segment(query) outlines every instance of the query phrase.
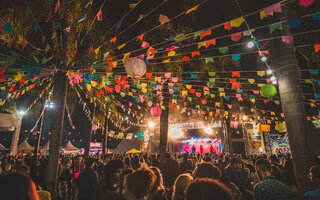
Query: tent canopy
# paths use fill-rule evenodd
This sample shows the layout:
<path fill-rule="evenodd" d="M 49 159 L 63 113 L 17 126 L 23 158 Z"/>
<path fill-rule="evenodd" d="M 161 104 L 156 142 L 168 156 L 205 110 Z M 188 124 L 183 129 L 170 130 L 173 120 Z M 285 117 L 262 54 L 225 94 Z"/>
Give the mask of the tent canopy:
<path fill-rule="evenodd" d="M 64 154 L 65 153 L 77 153 L 81 152 L 81 149 L 77 148 L 76 147 L 72 145 L 71 141 L 68 141 L 65 145 L 61 147 L 61 148 Z"/>
<path fill-rule="evenodd" d="M 132 149 L 126 152 L 127 154 L 130 153 L 141 153 L 141 151 L 136 149 Z"/>
<path fill-rule="evenodd" d="M 18 150 L 21 151 L 33 151 L 34 149 L 35 148 L 31 146 L 26 139 L 22 142 L 22 143 L 18 145 Z"/>
<path fill-rule="evenodd" d="M 1 143 L 0 146 L 0 151 L 4 151 L 9 149 L 5 148 Z"/>

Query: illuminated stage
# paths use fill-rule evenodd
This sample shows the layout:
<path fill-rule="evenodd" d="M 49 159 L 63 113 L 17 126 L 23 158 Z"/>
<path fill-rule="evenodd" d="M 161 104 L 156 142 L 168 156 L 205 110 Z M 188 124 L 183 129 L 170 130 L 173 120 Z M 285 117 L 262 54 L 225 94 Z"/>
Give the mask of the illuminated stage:
<path fill-rule="evenodd" d="M 203 148 L 203 153 L 212 153 L 214 152 L 219 155 L 220 154 L 221 154 L 224 148 L 224 147 L 221 142 L 221 139 L 200 138 L 192 137 L 191 139 L 183 140 L 182 141 L 182 147 L 180 151 L 180 152 L 184 152 L 188 151 L 190 153 L 195 153 L 192 151 L 192 147 L 194 146 L 196 150 L 195 152 L 196 154 L 200 154 L 200 148 L 201 144 Z"/>

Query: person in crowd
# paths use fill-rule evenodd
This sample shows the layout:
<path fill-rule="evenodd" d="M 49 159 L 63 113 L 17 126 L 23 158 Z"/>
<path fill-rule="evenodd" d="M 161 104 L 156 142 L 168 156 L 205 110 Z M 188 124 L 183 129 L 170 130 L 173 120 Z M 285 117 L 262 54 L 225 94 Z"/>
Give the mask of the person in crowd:
<path fill-rule="evenodd" d="M 72 177 L 72 173 L 71 169 L 72 161 L 70 158 L 65 158 L 63 162 L 63 166 L 60 174 L 58 177 L 58 184 L 57 199 L 60 200 L 69 200 L 71 199 L 72 189 L 71 185 Z"/>
<path fill-rule="evenodd" d="M 150 200 L 166 200 L 165 193 L 166 191 L 164 186 L 163 185 L 163 178 L 161 173 L 159 169 L 160 168 L 154 167 L 150 167 L 150 169 L 154 172 L 155 176 L 156 177 L 155 182 L 152 187 L 150 191 L 150 194 L 148 198 Z"/>
<path fill-rule="evenodd" d="M 261 158 L 257 160 L 255 164 L 257 172 L 261 181 L 254 187 L 254 191 L 253 191 L 255 199 L 256 200 L 291 200 L 295 199 L 295 195 L 294 194 L 290 189 L 290 188 L 276 179 L 271 173 L 271 165 L 269 161 L 265 159 Z"/>
<path fill-rule="evenodd" d="M 50 192 L 42 190 L 41 190 L 37 192 L 39 197 L 39 200 L 51 200 L 51 196 Z"/>
<path fill-rule="evenodd" d="M 315 165 L 311 167 L 309 171 L 309 175 L 308 176 L 311 182 L 315 189 L 316 190 L 310 191 L 305 193 L 303 197 L 303 200 L 316 200 L 320 199 L 320 165 Z"/>
<path fill-rule="evenodd" d="M 87 158 L 85 161 L 85 168 L 79 175 L 77 183 L 78 193 L 78 200 L 90 200 L 92 199 L 96 189 L 98 185 L 98 179 L 97 174 L 93 169 L 94 165 L 94 161 L 93 158 Z"/>
<path fill-rule="evenodd" d="M 80 155 L 76 156 L 74 164 L 71 169 L 72 169 L 73 174 L 72 185 L 72 198 L 73 200 L 77 200 L 78 190 L 76 186 L 79 174 L 84 170 L 85 166 L 82 162 L 82 157 L 83 156 Z"/>
<path fill-rule="evenodd" d="M 240 189 L 242 193 L 245 193 L 248 183 L 248 172 L 246 172 L 243 168 L 243 164 L 241 159 L 236 157 L 235 157 L 233 158 L 232 158 L 229 165 L 225 170 L 226 175 L 229 179 L 232 182 Z"/>
<path fill-rule="evenodd" d="M 104 170 L 104 176 L 102 180 L 99 184 L 95 193 L 95 200 L 99 200 L 103 198 L 104 193 L 108 192 L 109 191 L 115 191 L 119 190 L 119 184 L 121 173 L 124 167 L 124 163 L 122 160 L 118 159 L 115 159 L 110 161 L 105 165 Z"/>
<path fill-rule="evenodd" d="M 173 189 L 172 196 L 172 200 L 184 200 L 185 198 L 185 191 L 190 182 L 194 179 L 193 178 L 190 174 L 182 174 L 180 175 L 179 175 L 174 184 Z"/>
<path fill-rule="evenodd" d="M 185 196 L 185 200 L 233 200 L 233 197 L 231 191 L 225 186 L 221 183 L 216 180 L 215 180 L 208 178 L 198 178 L 200 179 L 196 179 L 190 183 L 186 190 Z"/>
<path fill-rule="evenodd" d="M 193 170 L 194 168 L 192 162 L 189 158 L 189 155 L 188 154 L 184 154 L 183 156 L 183 160 L 180 165 L 180 169 L 182 173 L 186 173 L 184 172 L 188 170 Z"/>
<path fill-rule="evenodd" d="M 212 143 L 210 146 L 210 154 L 212 154 L 214 150 Z"/>
<path fill-rule="evenodd" d="M 197 163 L 195 170 L 194 168 L 193 177 L 196 178 L 210 178 L 218 180 L 219 179 L 221 175 L 221 171 L 215 166 L 212 163 L 208 162 Z"/>
<path fill-rule="evenodd" d="M 7 175 L 0 177 L 0 199 L 7 200 L 39 200 L 39 197 L 36 190 L 36 187 L 32 179 L 24 175 L 17 173 L 12 173 Z"/>
<path fill-rule="evenodd" d="M 180 167 L 178 163 L 175 159 L 172 159 L 170 154 L 168 152 L 166 155 L 166 161 L 162 164 L 161 169 L 163 170 L 161 170 L 163 174 L 165 186 L 170 187 L 172 187 L 174 182 L 178 176 L 180 171 Z"/>
<path fill-rule="evenodd" d="M 120 176 L 119 185 L 118 183 L 119 187 L 117 189 L 118 192 L 122 194 L 123 192 L 123 187 L 124 181 L 127 175 L 131 173 L 132 172 L 133 172 L 132 168 L 126 168 L 128 169 L 124 169 L 122 172 Z"/>
<path fill-rule="evenodd" d="M 136 170 L 141 167 L 140 162 L 140 160 L 138 156 L 134 156 L 131 161 L 131 165 L 134 171 L 135 170 Z"/>
<path fill-rule="evenodd" d="M 124 196 L 120 193 L 113 191 L 109 191 L 107 192 L 103 195 L 102 200 L 125 200 Z"/>
<path fill-rule="evenodd" d="M 144 200 L 148 195 L 149 197 L 152 186 L 154 183 L 156 178 L 154 173 L 151 169 L 147 168 L 138 168 L 140 169 L 134 171 L 125 178 L 124 187 L 124 196 L 126 200 Z"/>
<path fill-rule="evenodd" d="M 19 165 L 14 168 L 13 172 L 25 175 L 25 176 L 30 177 L 30 167 L 26 165 Z"/>

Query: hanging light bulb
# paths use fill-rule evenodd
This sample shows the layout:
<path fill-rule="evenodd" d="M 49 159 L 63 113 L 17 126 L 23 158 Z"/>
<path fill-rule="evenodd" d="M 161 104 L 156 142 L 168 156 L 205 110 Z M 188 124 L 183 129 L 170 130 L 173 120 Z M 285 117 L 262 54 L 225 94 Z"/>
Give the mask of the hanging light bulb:
<path fill-rule="evenodd" d="M 267 59 L 266 55 L 265 57 L 264 55 L 262 58 L 261 56 L 261 61 L 265 62 Z"/>
<path fill-rule="evenodd" d="M 273 75 L 270 79 L 271 81 L 275 81 L 276 79 L 275 75 L 274 77 Z"/>
<path fill-rule="evenodd" d="M 272 80 L 272 84 L 275 84 L 273 85 L 277 84 L 277 82 L 275 79 L 273 82 Z"/>
<path fill-rule="evenodd" d="M 247 43 L 247 47 L 249 48 L 253 48 L 254 47 L 254 43 L 251 41 Z"/>
<path fill-rule="evenodd" d="M 266 73 L 269 75 L 273 73 L 274 72 L 270 69 L 268 69 Z"/>

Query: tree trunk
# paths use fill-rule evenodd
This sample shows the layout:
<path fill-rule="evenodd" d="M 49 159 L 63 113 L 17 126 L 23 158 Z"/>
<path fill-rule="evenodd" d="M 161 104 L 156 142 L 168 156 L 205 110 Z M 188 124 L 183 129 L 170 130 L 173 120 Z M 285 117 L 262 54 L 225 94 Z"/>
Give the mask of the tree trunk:
<path fill-rule="evenodd" d="M 107 113 L 107 116 L 105 118 L 105 125 L 104 129 L 105 129 L 103 138 L 102 151 L 102 155 L 106 155 L 108 152 L 108 144 L 107 146 L 108 140 L 108 127 L 109 117 L 109 113 Z"/>
<path fill-rule="evenodd" d="M 63 128 L 63 124 L 65 107 L 67 90 L 67 81 L 66 72 L 58 71 L 55 75 L 54 84 L 54 88 L 52 101 L 53 101 L 55 105 L 55 109 L 52 110 L 51 135 L 50 139 L 49 154 L 48 166 L 47 170 L 48 170 L 47 176 L 48 180 L 48 189 L 52 197 L 55 197 L 56 191 L 58 173 L 59 161 L 59 153 Z"/>
<path fill-rule="evenodd" d="M 38 159 L 38 154 L 40 142 L 42 133 L 43 120 L 45 111 L 45 107 L 41 116 L 41 118 L 39 132 L 37 135 L 37 138 L 34 151 L 34 156 L 37 161 Z"/>
<path fill-rule="evenodd" d="M 287 130 L 288 132 L 290 145 L 292 153 L 296 179 L 300 198 L 308 189 L 309 182 L 307 178 L 308 166 L 310 163 L 311 159 L 306 138 L 308 133 L 305 108 L 301 85 L 300 82 L 300 69 L 297 63 L 293 43 L 287 44 L 281 41 L 281 37 L 273 42 L 273 48 L 275 60 L 274 63 L 278 80 L 282 107 L 284 113 Z M 283 23 L 283 30 L 280 35 L 291 35 L 290 27 L 285 23 Z M 287 21 L 286 10 L 284 7 L 283 12 L 277 21 Z"/>
<path fill-rule="evenodd" d="M 162 110 L 160 118 L 160 142 L 159 146 L 160 158 L 160 162 L 163 163 L 164 163 L 167 150 L 168 136 L 168 126 L 169 108 L 168 106 L 170 98 L 169 95 L 168 85 L 167 81 L 164 85 L 163 94 L 164 95 L 163 106 L 165 106 L 165 110 Z"/>
<path fill-rule="evenodd" d="M 96 106 L 94 102 L 94 108 L 93 112 L 91 125 L 88 127 L 90 128 L 87 133 L 86 141 L 85 146 L 85 158 L 88 158 L 89 156 L 90 146 L 92 135 L 92 129 L 94 122 L 95 114 Z"/>

